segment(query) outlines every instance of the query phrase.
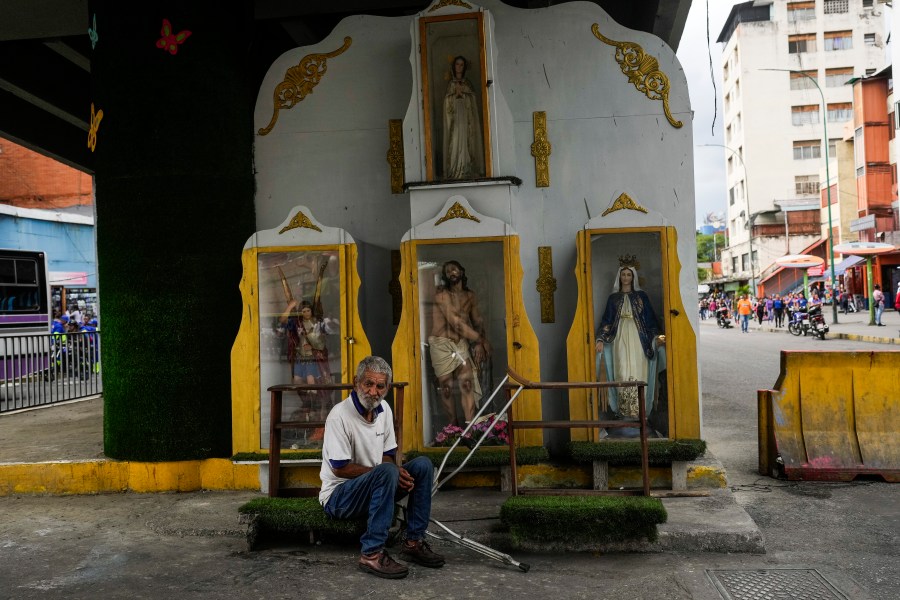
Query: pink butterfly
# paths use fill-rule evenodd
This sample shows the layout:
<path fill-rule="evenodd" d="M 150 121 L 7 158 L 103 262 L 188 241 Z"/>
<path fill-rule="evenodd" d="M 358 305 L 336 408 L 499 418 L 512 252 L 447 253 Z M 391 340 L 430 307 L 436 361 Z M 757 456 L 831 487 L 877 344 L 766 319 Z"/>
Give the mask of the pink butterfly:
<path fill-rule="evenodd" d="M 173 35 L 173 29 L 170 22 L 166 19 L 163 19 L 161 31 L 162 37 L 155 43 L 158 48 L 167 50 L 172 55 L 177 54 L 178 46 L 184 42 L 193 32 L 185 30 Z"/>

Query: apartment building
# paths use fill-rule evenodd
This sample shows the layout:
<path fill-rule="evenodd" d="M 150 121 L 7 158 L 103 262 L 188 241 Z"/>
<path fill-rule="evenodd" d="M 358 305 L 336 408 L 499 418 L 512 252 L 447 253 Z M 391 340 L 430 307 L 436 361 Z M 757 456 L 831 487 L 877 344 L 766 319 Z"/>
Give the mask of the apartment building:
<path fill-rule="evenodd" d="M 727 288 L 754 281 L 763 293 L 779 293 L 803 276 L 784 272 L 774 261 L 785 254 L 812 253 L 825 257 L 820 191 L 828 188 L 821 174 L 828 154 L 831 180 L 837 175 L 838 146 L 853 118 L 853 79 L 873 74 L 884 64 L 885 5 L 876 0 L 845 0 L 765 1 L 759 0 L 735 4 L 717 40 L 723 44 L 723 101 L 726 155 L 728 248 L 723 252 L 723 267 Z M 842 223 L 837 217 L 832 225 L 839 237 Z"/>

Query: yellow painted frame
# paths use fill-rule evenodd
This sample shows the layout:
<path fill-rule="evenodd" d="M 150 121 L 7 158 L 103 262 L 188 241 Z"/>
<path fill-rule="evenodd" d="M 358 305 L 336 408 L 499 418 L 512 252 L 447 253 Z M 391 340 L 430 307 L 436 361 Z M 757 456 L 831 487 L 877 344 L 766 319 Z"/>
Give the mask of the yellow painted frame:
<path fill-rule="evenodd" d="M 426 166 L 426 179 L 431 182 L 434 178 L 434 162 L 433 141 L 435 137 L 431 124 L 432 109 L 428 70 L 427 36 L 426 32 L 428 24 L 455 20 L 476 19 L 478 29 L 480 54 L 479 58 L 481 70 L 482 108 L 482 121 L 485 168 L 485 177 L 492 177 L 490 120 L 489 116 L 490 104 L 488 99 L 487 68 L 483 13 L 477 12 L 427 17 L 421 18 L 419 22 L 419 45 L 421 61 L 421 76 L 423 100 L 424 130 Z"/>
<path fill-rule="evenodd" d="M 540 379 L 540 364 L 538 340 L 525 311 L 522 293 L 523 270 L 519 258 L 519 236 L 494 236 L 465 238 L 416 240 L 403 242 L 400 248 L 402 260 L 400 277 L 403 301 L 403 313 L 392 347 L 394 380 L 411 382 L 407 398 L 416 400 L 405 402 L 403 418 L 404 427 L 403 452 L 426 449 L 423 433 L 419 426 L 422 394 L 422 376 L 419 359 L 419 295 L 416 265 L 419 245 L 434 245 L 465 244 L 502 241 L 506 282 L 505 306 L 507 318 L 506 338 L 507 352 L 512 368 L 525 377 L 536 381 Z M 521 393 L 512 409 L 515 420 L 539 420 L 541 416 L 541 397 L 538 389 Z M 517 446 L 543 445 L 543 434 L 539 430 L 522 430 L 516 434 Z"/>
<path fill-rule="evenodd" d="M 360 360 L 371 353 L 371 347 L 363 329 L 357 308 L 358 291 L 361 284 L 357 269 L 358 250 L 355 244 L 334 244 L 328 245 L 293 246 L 277 246 L 245 249 L 242 254 L 243 275 L 240 284 L 242 303 L 242 320 L 231 354 L 232 406 L 232 452 L 267 452 L 262 446 L 260 435 L 261 420 L 259 366 L 258 288 L 259 284 L 258 259 L 260 253 L 337 251 L 341 276 L 340 317 L 344 335 L 340 376 L 342 382 L 350 382 L 354 374 L 354 369 Z"/>
<path fill-rule="evenodd" d="M 654 226 L 648 227 L 594 229 L 579 231 L 576 236 L 577 263 L 575 272 L 578 292 L 578 303 L 574 320 L 567 337 L 568 375 L 570 381 L 593 381 L 595 377 L 594 334 L 596 330 L 593 311 L 593 294 L 590 243 L 591 235 L 659 232 L 662 270 L 665 279 L 662 316 L 666 334 L 668 382 L 669 439 L 695 439 L 700 437 L 699 376 L 697 366 L 697 345 L 696 336 L 681 298 L 680 274 L 682 269 L 677 250 L 677 230 L 673 227 Z M 584 390 L 571 390 L 569 396 L 570 420 L 598 419 L 598 400 L 595 392 Z M 596 442 L 597 430 L 572 430 L 572 440 Z"/>

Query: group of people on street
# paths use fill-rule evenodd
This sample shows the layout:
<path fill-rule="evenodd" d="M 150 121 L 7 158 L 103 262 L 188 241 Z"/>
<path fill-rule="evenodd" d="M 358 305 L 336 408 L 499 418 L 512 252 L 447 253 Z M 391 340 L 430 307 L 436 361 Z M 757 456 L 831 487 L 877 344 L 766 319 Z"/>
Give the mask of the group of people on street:
<path fill-rule="evenodd" d="M 84 331 L 91 332 L 97 331 L 98 325 L 98 321 L 96 317 L 88 317 L 79 311 L 67 312 L 56 316 L 51 323 L 51 334 L 59 334 L 80 332 Z"/>
<path fill-rule="evenodd" d="M 777 294 L 765 295 L 759 298 L 752 297 L 748 294 L 741 295 L 734 303 L 734 309 L 740 319 L 742 332 L 749 332 L 749 322 L 755 319 L 760 327 L 765 322 L 777 328 L 785 327 L 787 323 L 786 318 L 790 318 L 793 313 L 806 311 L 813 307 L 822 305 L 823 301 L 816 288 L 812 288 L 808 300 L 803 292 L 794 292 L 782 295 Z M 716 309 L 724 305 L 731 313 L 733 300 L 727 295 L 717 292 L 699 300 L 699 315 L 701 320 L 715 317 Z M 881 319 L 885 306 L 885 295 L 879 284 L 873 286 L 872 299 L 875 309 L 875 322 L 877 326 L 884 326 Z M 837 300 L 843 313 L 856 312 L 855 299 L 840 285 Z M 895 309 L 900 310 L 900 284 L 898 284 L 894 305 Z"/>

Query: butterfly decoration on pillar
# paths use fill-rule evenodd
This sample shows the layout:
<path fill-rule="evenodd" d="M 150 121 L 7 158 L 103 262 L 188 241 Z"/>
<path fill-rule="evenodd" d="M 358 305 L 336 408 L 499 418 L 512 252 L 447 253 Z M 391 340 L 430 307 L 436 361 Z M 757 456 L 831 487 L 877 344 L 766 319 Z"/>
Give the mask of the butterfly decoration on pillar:
<path fill-rule="evenodd" d="M 97 43 L 99 39 L 97 29 L 96 14 L 93 15 L 92 27 L 88 27 L 88 34 L 91 41 L 92 50 L 95 49 Z"/>
<path fill-rule="evenodd" d="M 163 19 L 162 24 L 161 33 L 162 37 L 156 42 L 156 46 L 161 49 L 167 50 L 172 55 L 176 55 L 178 51 L 178 46 L 182 44 L 193 32 L 185 30 L 175 34 L 171 24 L 168 19 Z"/>
<path fill-rule="evenodd" d="M 94 103 L 91 103 L 91 119 L 87 144 L 93 153 L 96 147 L 97 139 L 97 133 L 101 119 L 103 118 L 103 113 L 102 109 L 95 112 L 95 108 Z"/>

